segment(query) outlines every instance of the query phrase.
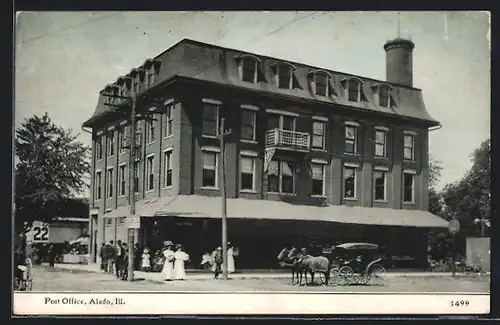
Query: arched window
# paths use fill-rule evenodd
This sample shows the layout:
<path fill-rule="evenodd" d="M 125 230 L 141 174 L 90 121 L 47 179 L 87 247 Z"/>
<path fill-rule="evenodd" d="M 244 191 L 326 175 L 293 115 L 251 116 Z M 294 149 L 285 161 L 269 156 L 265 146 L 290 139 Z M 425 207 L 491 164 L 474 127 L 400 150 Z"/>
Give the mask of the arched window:
<path fill-rule="evenodd" d="M 347 83 L 348 93 L 348 99 L 349 101 L 358 102 L 361 100 L 361 84 L 360 80 L 354 78 L 350 78 Z"/>
<path fill-rule="evenodd" d="M 314 72 L 314 91 L 315 95 L 324 96 L 328 96 L 330 95 L 330 91 L 329 82 L 331 78 L 331 76 L 325 71 L 318 71 Z"/>
<path fill-rule="evenodd" d="M 275 68 L 278 87 L 282 89 L 292 89 L 294 88 L 293 81 L 293 70 L 294 72 L 295 68 L 293 65 L 285 63 L 281 63 L 283 64 L 277 64 Z"/>
<path fill-rule="evenodd" d="M 240 58 L 241 70 L 241 77 L 243 81 L 255 83 L 259 81 L 258 78 L 258 66 L 259 62 L 258 58 L 252 57 L 254 56 L 250 56 L 246 55 L 248 56 L 243 56 Z"/>

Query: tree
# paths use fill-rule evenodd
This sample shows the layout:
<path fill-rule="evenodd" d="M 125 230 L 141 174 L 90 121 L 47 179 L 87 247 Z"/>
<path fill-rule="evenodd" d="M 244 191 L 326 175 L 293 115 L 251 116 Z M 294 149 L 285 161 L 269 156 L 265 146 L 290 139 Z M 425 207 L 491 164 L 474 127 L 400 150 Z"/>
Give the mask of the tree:
<path fill-rule="evenodd" d="M 66 202 L 89 186 L 86 180 L 90 170 L 89 158 L 91 149 L 77 140 L 78 135 L 73 135 L 71 129 L 67 130 L 55 124 L 46 113 L 41 117 L 36 115 L 26 119 L 16 131 L 15 152 L 18 162 L 15 168 L 15 219 L 16 233 L 23 234 L 27 228 L 31 227 L 33 221 L 49 221 L 60 214 L 65 205 L 60 203 Z"/>
<path fill-rule="evenodd" d="M 456 216 L 460 221 L 464 236 L 476 235 L 480 235 L 480 228 L 475 221 L 476 219 L 481 220 L 489 220 L 491 211 L 490 172 L 490 139 L 487 139 L 472 153 L 471 158 L 473 165 L 463 178 L 457 182 L 446 186 L 443 193 L 443 198 L 449 215 Z"/>
<path fill-rule="evenodd" d="M 437 185 L 441 176 L 442 167 L 441 162 L 437 160 L 430 156 L 429 163 L 429 206 L 428 210 L 432 213 L 437 215 L 441 215 L 442 207 L 441 196 L 439 192 L 436 188 Z"/>

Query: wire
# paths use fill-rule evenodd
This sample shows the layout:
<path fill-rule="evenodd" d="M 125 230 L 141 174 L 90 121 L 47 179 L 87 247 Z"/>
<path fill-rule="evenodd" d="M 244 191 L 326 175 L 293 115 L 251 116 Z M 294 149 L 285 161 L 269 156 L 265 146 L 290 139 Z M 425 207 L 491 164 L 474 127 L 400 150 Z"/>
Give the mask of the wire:
<path fill-rule="evenodd" d="M 42 35 L 28 39 L 23 41 L 19 41 L 18 44 L 24 44 L 39 40 L 48 37 L 56 35 L 56 34 L 70 30 L 72 30 L 87 24 L 101 20 L 111 18 L 109 17 L 115 16 L 119 14 L 122 14 L 124 12 L 116 12 L 114 13 L 108 14 L 108 15 L 95 18 L 89 19 L 80 23 L 69 26 L 53 32 L 46 33 Z"/>

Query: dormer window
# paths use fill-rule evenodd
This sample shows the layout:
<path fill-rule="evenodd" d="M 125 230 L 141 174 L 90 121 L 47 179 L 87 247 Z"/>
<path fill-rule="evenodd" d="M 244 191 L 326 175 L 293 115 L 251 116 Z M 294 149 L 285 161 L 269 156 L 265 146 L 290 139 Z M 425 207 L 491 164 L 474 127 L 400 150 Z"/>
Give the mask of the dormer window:
<path fill-rule="evenodd" d="M 391 90 L 389 86 L 385 85 L 379 88 L 379 106 L 384 107 L 391 107 Z"/>
<path fill-rule="evenodd" d="M 328 76 L 325 74 L 321 73 L 317 73 L 316 75 L 315 73 L 315 94 L 317 95 L 324 96 L 328 96 Z"/>
<path fill-rule="evenodd" d="M 294 87 L 293 76 L 293 72 L 295 69 L 292 65 L 284 63 L 280 64 L 277 64 L 273 66 L 273 70 L 274 70 L 276 77 L 276 83 L 279 88 L 284 89 L 293 89 Z"/>
<path fill-rule="evenodd" d="M 155 72 L 154 65 L 151 65 L 147 70 L 147 82 L 150 87 L 155 81 Z"/>
<path fill-rule="evenodd" d="M 358 102 L 361 100 L 361 82 L 358 80 L 352 78 L 348 80 L 348 99 L 349 101 Z"/>
<path fill-rule="evenodd" d="M 254 83 L 258 82 L 258 60 L 252 57 L 246 56 L 242 58 L 241 57 L 242 79 L 244 81 Z"/>

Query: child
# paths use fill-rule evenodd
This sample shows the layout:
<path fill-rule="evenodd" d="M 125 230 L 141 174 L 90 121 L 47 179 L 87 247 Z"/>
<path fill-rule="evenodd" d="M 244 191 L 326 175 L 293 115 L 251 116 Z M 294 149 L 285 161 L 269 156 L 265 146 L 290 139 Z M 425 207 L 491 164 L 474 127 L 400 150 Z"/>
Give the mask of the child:
<path fill-rule="evenodd" d="M 151 267 L 150 259 L 149 248 L 146 247 L 143 252 L 142 257 L 142 264 L 141 266 L 143 271 L 145 272 L 149 272 Z"/>

